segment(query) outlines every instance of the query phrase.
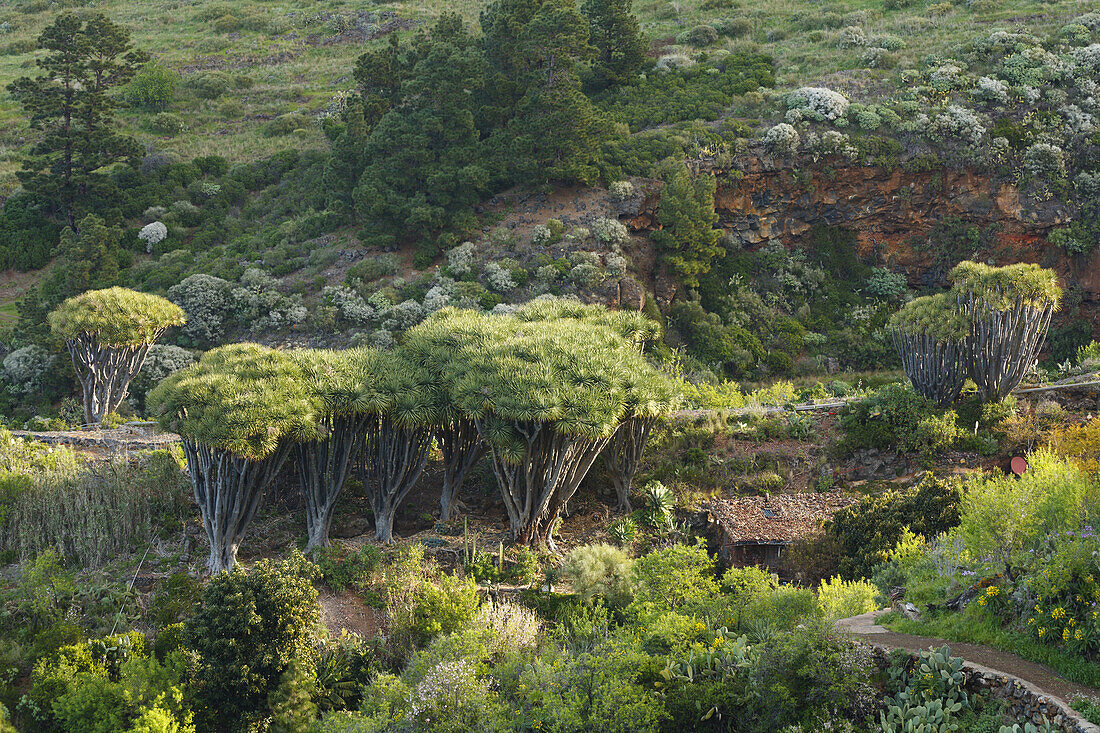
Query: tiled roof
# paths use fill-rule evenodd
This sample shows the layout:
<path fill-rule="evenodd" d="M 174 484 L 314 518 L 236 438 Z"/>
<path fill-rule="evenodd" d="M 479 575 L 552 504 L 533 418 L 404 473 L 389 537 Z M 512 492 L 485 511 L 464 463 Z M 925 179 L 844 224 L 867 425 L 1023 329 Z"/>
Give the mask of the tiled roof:
<path fill-rule="evenodd" d="M 710 509 L 712 515 L 722 530 L 724 543 L 787 543 L 812 533 L 827 519 L 840 509 L 854 503 L 856 499 L 833 493 L 812 493 L 808 494 L 782 494 L 767 496 L 749 496 L 732 499 L 712 501 Z"/>

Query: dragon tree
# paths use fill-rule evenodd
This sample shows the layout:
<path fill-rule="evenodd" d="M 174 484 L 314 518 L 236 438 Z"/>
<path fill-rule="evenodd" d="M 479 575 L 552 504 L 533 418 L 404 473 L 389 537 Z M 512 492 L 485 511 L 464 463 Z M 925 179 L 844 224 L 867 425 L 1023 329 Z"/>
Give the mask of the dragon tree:
<path fill-rule="evenodd" d="M 955 297 L 947 292 L 936 295 L 917 298 L 907 304 L 891 318 L 888 328 L 906 374 L 918 393 L 942 406 L 950 405 L 958 396 L 967 377 L 966 338 L 969 332 L 969 319 L 958 310 Z"/>
<path fill-rule="evenodd" d="M 352 349 L 343 351 L 323 350 L 299 350 L 288 353 L 298 366 L 319 407 L 318 432 L 316 438 L 294 444 L 300 488 L 306 506 L 307 542 L 305 552 L 330 545 L 329 536 L 336 502 L 363 448 L 370 421 L 378 406 L 377 395 L 368 393 L 364 386 L 379 375 L 380 358 L 377 352 L 367 349 Z"/>
<path fill-rule="evenodd" d="M 254 344 L 233 344 L 208 351 L 199 362 L 166 378 L 149 395 L 146 402 L 153 407 L 162 428 L 180 434 L 191 482 L 210 546 L 207 568 L 212 572 L 232 569 L 236 564 L 237 551 L 268 487 L 282 466 L 294 443 L 316 438 L 320 410 L 297 364 L 283 353 Z"/>
<path fill-rule="evenodd" d="M 487 316 L 465 311 L 446 310 L 433 315 L 429 324 L 441 323 L 455 335 L 454 356 L 440 375 L 459 411 L 473 421 L 490 450 L 491 461 L 517 542 L 554 548 L 553 530 L 558 517 L 599 455 L 634 405 L 651 404 L 654 410 L 666 409 L 672 399 L 672 387 L 646 362 L 633 342 L 608 326 L 589 321 L 579 328 L 575 319 L 524 320 L 524 316 Z"/>
<path fill-rule="evenodd" d="M 364 386 L 363 404 L 367 406 L 368 417 L 364 431 L 364 441 L 357 466 L 362 483 L 371 501 L 374 514 L 376 539 L 384 543 L 392 543 L 394 517 L 400 504 L 422 474 L 431 451 L 433 429 L 438 415 L 429 386 L 428 373 L 398 351 L 377 352 L 378 363 Z"/>
<path fill-rule="evenodd" d="M 966 338 L 967 366 L 970 378 L 975 382 L 984 401 L 1000 401 L 1016 388 L 1034 364 L 1043 345 L 1053 312 L 1060 306 L 1062 292 L 1054 272 L 1036 265 L 1023 263 L 1002 267 L 994 267 L 964 260 L 949 273 L 958 308 L 969 316 L 969 332 Z"/>
<path fill-rule="evenodd" d="M 479 434 L 475 423 L 460 411 L 450 398 L 450 394 L 443 380 L 431 380 L 426 386 L 436 412 L 434 435 L 442 456 L 443 472 L 440 500 L 440 518 L 445 522 L 452 518 L 458 496 L 470 471 L 485 455 L 486 447 Z M 463 342 L 462 335 L 451 328 L 452 323 L 442 318 L 428 320 L 408 331 L 401 346 L 401 351 L 412 363 L 429 374 L 441 374 L 456 357 Z"/>
<path fill-rule="evenodd" d="M 643 403 L 629 405 L 624 419 L 601 454 L 602 461 L 612 481 L 620 510 L 630 512 L 631 506 L 629 498 L 633 490 L 633 483 L 650 434 L 660 415 L 669 405 Z M 608 327 L 632 343 L 643 353 L 647 345 L 661 336 L 660 325 L 639 311 L 611 311 L 600 306 L 583 304 L 578 301 L 554 299 L 533 300 L 517 310 L 514 316 L 525 321 L 549 321 L 557 319 L 572 319 L 582 322 L 578 327 L 583 328 L 585 324 L 593 323 Z M 650 394 L 653 386 L 647 389 L 634 390 L 632 394 Z"/>
<path fill-rule="evenodd" d="M 167 329 L 185 323 L 184 311 L 164 298 L 117 287 L 88 291 L 65 301 L 49 314 L 48 321 L 54 334 L 63 339 L 69 352 L 81 387 L 85 424 L 99 424 L 107 414 L 115 411 L 127 395 L 130 383 L 142 367 L 150 347 Z"/>

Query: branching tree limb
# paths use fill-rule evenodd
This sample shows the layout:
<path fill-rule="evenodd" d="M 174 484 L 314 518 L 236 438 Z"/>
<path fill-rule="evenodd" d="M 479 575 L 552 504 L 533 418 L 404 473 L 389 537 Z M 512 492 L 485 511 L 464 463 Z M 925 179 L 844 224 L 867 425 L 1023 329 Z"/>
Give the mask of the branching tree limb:
<path fill-rule="evenodd" d="M 363 448 L 367 419 L 361 416 L 328 416 L 321 420 L 321 431 L 326 437 L 295 444 L 296 462 L 301 490 L 306 506 L 307 540 L 305 552 L 329 546 L 330 542 L 329 536 L 337 500 L 351 471 L 355 456 L 359 455 Z"/>
<path fill-rule="evenodd" d="M 611 476 L 616 491 L 618 507 L 621 511 L 628 512 L 632 509 L 629 498 L 633 488 L 633 483 L 651 431 L 657 421 L 657 417 L 631 417 L 624 421 L 618 428 L 601 455 L 605 466 Z"/>
<path fill-rule="evenodd" d="M 195 497 L 209 542 L 210 551 L 206 565 L 211 574 L 235 568 L 238 549 L 245 536 L 247 528 L 262 502 L 266 489 L 277 474 L 289 453 L 289 444 L 281 445 L 274 452 L 259 460 L 239 457 L 224 449 L 212 447 L 184 439 L 182 443 Z"/>
<path fill-rule="evenodd" d="M 430 426 L 402 427 L 390 415 L 373 417 L 366 426 L 364 443 L 358 467 L 363 485 L 370 499 L 374 513 L 376 539 L 387 544 L 393 543 L 393 524 L 397 509 L 420 477 L 427 462 L 432 443 Z"/>
<path fill-rule="evenodd" d="M 451 519 L 455 502 L 469 472 L 485 454 L 486 447 L 479 434 L 475 422 L 460 417 L 444 422 L 436 428 L 435 436 L 438 441 L 443 460 L 444 475 L 440 500 L 441 506 L 441 520 L 447 521 Z"/>

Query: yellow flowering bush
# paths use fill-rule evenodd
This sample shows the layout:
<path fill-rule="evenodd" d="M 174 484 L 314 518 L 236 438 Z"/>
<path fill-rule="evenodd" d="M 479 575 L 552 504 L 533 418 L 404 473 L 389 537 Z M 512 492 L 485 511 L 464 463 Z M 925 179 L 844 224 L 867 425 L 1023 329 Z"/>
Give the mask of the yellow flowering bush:
<path fill-rule="evenodd" d="M 1028 587 L 1038 600 L 1027 615 L 1024 625 L 1030 634 L 1044 642 L 1062 646 L 1071 651 L 1089 656 L 1100 651 L 1100 569 L 1097 559 L 1100 547 L 1091 528 L 1087 526 L 1081 531 L 1053 539 L 1061 545 L 1041 569 L 1028 576 Z"/>

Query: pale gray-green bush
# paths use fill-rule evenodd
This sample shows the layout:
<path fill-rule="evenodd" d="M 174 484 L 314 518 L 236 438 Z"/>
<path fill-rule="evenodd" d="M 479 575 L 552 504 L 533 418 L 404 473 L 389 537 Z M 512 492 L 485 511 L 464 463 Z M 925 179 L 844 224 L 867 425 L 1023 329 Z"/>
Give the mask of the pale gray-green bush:
<path fill-rule="evenodd" d="M 633 591 L 632 574 L 633 563 L 621 549 L 605 544 L 593 544 L 575 548 L 566 558 L 562 568 L 563 575 L 572 582 L 574 592 L 588 603 L 600 597 L 612 605 L 626 605 L 631 600 Z"/>

